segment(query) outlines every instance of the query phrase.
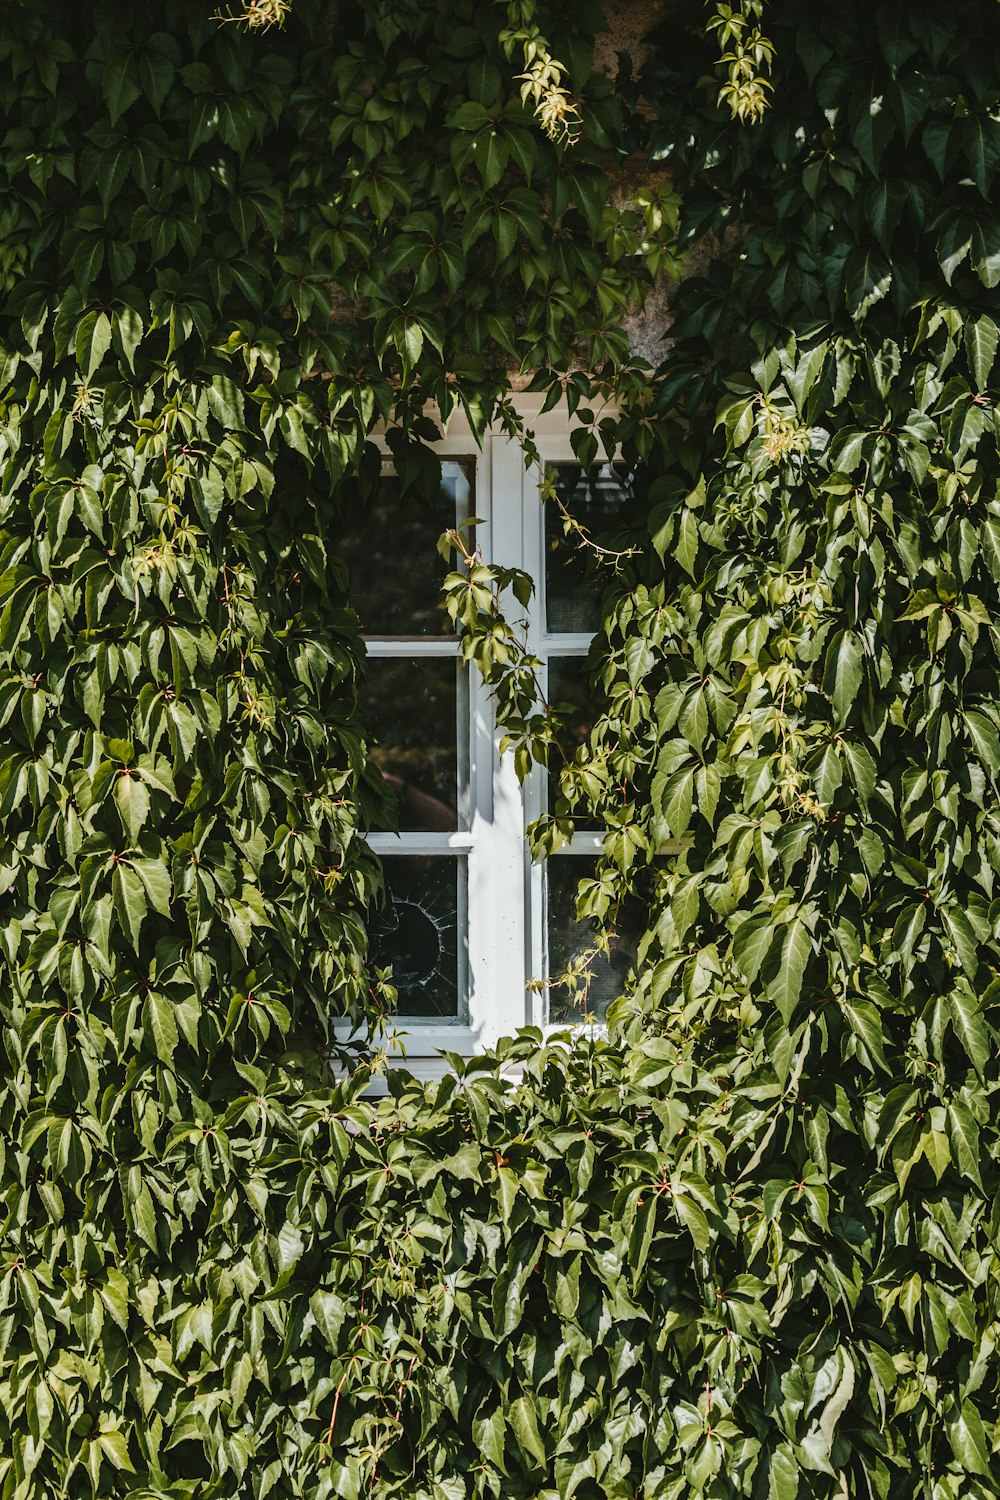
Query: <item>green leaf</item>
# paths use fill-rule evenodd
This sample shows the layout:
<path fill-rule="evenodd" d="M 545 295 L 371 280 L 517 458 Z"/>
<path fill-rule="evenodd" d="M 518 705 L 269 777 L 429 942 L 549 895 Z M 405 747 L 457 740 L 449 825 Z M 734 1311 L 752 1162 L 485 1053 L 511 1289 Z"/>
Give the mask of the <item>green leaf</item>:
<path fill-rule="evenodd" d="M 506 1422 L 503 1410 L 498 1406 L 486 1415 L 479 1414 L 473 1420 L 472 1429 L 474 1443 L 477 1451 L 502 1474 L 507 1473 L 504 1464 L 504 1447 Z"/>
<path fill-rule="evenodd" d="M 682 837 L 689 827 L 693 811 L 694 767 L 686 767 L 676 772 L 667 779 L 660 792 L 660 804 L 662 815 L 669 836 L 676 839 Z M 654 784 L 654 798 L 658 790 Z"/>
<path fill-rule="evenodd" d="M 800 1468 L 787 1444 L 782 1443 L 771 1455 L 768 1473 L 767 1500 L 798 1500 L 799 1492 Z"/>
<path fill-rule="evenodd" d="M 677 725 L 681 733 L 698 753 L 702 752 L 708 731 L 709 722 L 704 690 L 699 688 L 687 695 L 678 715 Z"/>
<path fill-rule="evenodd" d="M 683 1188 L 683 1183 L 677 1183 L 671 1200 L 675 1212 L 678 1218 L 688 1231 L 696 1248 L 704 1253 L 708 1251 L 712 1238 L 709 1222 L 704 1211 Z"/>
<path fill-rule="evenodd" d="M 990 1029 L 982 1013 L 980 1001 L 966 985 L 960 985 L 948 996 L 948 1006 L 954 1031 L 977 1073 L 982 1077 L 992 1056 L 992 1041 Z"/>
<path fill-rule="evenodd" d="M 870 1001 L 857 999 L 842 1002 L 842 1010 L 851 1030 L 863 1045 L 874 1064 L 887 1072 L 890 1070 L 885 1053 L 885 1039 L 881 1020 L 878 1010 Z"/>
<path fill-rule="evenodd" d="M 655 658 L 652 646 L 646 638 L 641 636 L 632 636 L 625 642 L 624 655 L 629 682 L 636 685 L 642 682 L 653 666 Z"/>
<path fill-rule="evenodd" d="M 734 934 L 733 951 L 736 962 L 749 983 L 753 984 L 770 949 L 778 931 L 766 917 L 755 917 L 744 921 Z"/>
<path fill-rule="evenodd" d="M 96 1441 L 100 1446 L 104 1454 L 118 1470 L 133 1473 L 137 1472 L 130 1459 L 127 1442 L 122 1432 L 116 1431 L 101 1432 Z"/>
<path fill-rule="evenodd" d="M 546 1464 L 546 1450 L 539 1430 L 534 1400 L 530 1395 L 520 1395 L 511 1402 L 508 1411 L 508 1424 L 515 1436 L 523 1454 L 532 1459 L 541 1467 Z"/>
<path fill-rule="evenodd" d="M 956 1459 L 966 1472 L 979 1475 L 988 1478 L 992 1478 L 990 1446 L 978 1410 L 971 1400 L 965 1399 L 956 1417 L 946 1421 L 948 1436 Z"/>
<path fill-rule="evenodd" d="M 980 1168 L 982 1131 L 965 1102 L 959 1095 L 949 1102 L 947 1110 L 948 1135 L 952 1154 L 959 1171 L 982 1189 L 983 1185 Z"/>
<path fill-rule="evenodd" d="M 140 96 L 141 88 L 132 51 L 123 51 L 115 54 L 109 59 L 103 71 L 101 82 L 102 93 L 107 104 L 112 125 Z"/>
<path fill-rule="evenodd" d="M 159 860 L 134 858 L 130 862 L 141 881 L 150 906 L 165 917 L 170 917 L 171 879 L 167 866 Z"/>
<path fill-rule="evenodd" d="M 951 1161 L 951 1151 L 948 1137 L 943 1132 L 933 1129 L 922 1131 L 918 1148 L 934 1172 L 936 1181 L 940 1182 Z"/>
<path fill-rule="evenodd" d="M 861 640 L 853 633 L 845 630 L 838 633 L 833 639 L 827 653 L 825 671 L 825 689 L 834 707 L 835 723 L 842 726 L 851 715 L 863 677 Z"/>
<path fill-rule="evenodd" d="M 1000 735 L 992 721 L 985 714 L 975 710 L 968 710 L 965 715 L 965 722 L 976 754 L 988 772 L 995 776 L 1000 770 Z"/>
<path fill-rule="evenodd" d="M 112 900 L 119 924 L 128 937 L 133 947 L 138 951 L 139 939 L 142 922 L 147 912 L 147 904 L 143 885 L 137 874 L 124 862 L 117 862 L 112 875 Z"/>
<path fill-rule="evenodd" d="M 849 315 L 858 323 L 862 322 L 874 306 L 888 294 L 892 281 L 892 271 L 888 262 L 881 253 L 873 249 L 853 251 L 848 259 L 846 271 L 846 302 Z"/>
<path fill-rule="evenodd" d="M 231 378 L 223 375 L 215 375 L 206 389 L 206 397 L 209 410 L 223 428 L 228 431 L 237 431 L 245 427 L 245 417 L 243 393 Z"/>
<path fill-rule="evenodd" d="M 812 775 L 816 797 L 825 808 L 832 804 L 837 791 L 843 782 L 843 767 L 835 745 L 831 743 L 826 746 Z"/>
<path fill-rule="evenodd" d="M 800 998 L 806 968 L 813 949 L 813 938 L 806 924 L 796 916 L 788 923 L 781 941 L 777 973 L 767 988 L 768 995 L 775 1003 L 784 1021 L 788 1024 Z"/>
<path fill-rule="evenodd" d="M 841 741 L 843 755 L 862 806 L 867 804 L 875 788 L 877 775 L 876 763 L 863 743 L 846 738 Z"/>
<path fill-rule="evenodd" d="M 116 775 L 114 783 L 114 797 L 123 827 L 131 843 L 135 844 L 149 816 L 150 808 L 150 795 L 147 787 L 137 774 L 125 769 Z"/>
<path fill-rule="evenodd" d="M 979 969 L 979 946 L 975 931 L 964 911 L 958 906 L 942 907 L 940 913 L 942 921 L 952 941 L 962 967 L 970 979 L 974 979 Z"/>
<path fill-rule="evenodd" d="M 76 361 L 88 381 L 100 366 L 112 343 L 112 327 L 110 317 L 103 311 L 89 312 L 81 321 L 76 332 L 75 349 Z"/>
<path fill-rule="evenodd" d="M 166 997 L 150 989 L 143 1004 L 143 1032 L 161 1061 L 170 1064 L 178 1045 L 178 1032 L 172 1004 Z"/>
<path fill-rule="evenodd" d="M 685 508 L 681 513 L 680 518 L 678 539 L 674 549 L 674 555 L 681 566 L 691 577 L 695 577 L 695 567 L 699 546 L 699 534 L 697 518 L 693 510 Z"/>
<path fill-rule="evenodd" d="M 967 352 L 976 390 L 981 392 L 986 390 L 1000 344 L 1000 331 L 991 317 L 983 313 L 979 318 L 967 322 L 965 338 Z"/>

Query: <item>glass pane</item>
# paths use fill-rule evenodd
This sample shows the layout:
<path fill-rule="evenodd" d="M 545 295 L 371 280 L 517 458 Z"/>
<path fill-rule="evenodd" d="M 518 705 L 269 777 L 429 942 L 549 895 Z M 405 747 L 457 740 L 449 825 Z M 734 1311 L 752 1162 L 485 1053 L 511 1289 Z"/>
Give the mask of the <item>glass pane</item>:
<path fill-rule="evenodd" d="M 398 992 L 398 1016 L 425 1018 L 464 1019 L 461 1009 L 466 967 L 465 954 L 466 904 L 464 859 L 446 856 L 385 858 L 386 904 L 369 925 L 370 963 L 380 967 L 392 964 L 392 981 Z"/>
<path fill-rule="evenodd" d="M 558 504 L 550 499 L 544 506 L 546 623 L 548 631 L 593 631 L 598 629 L 600 596 L 606 579 L 600 577 L 595 554 L 572 535 L 565 536 L 563 517 Z M 605 463 L 585 469 L 580 464 L 562 463 L 549 465 L 559 500 L 595 541 L 599 543 L 621 527 L 624 516 L 626 472 L 624 466 Z"/>
<path fill-rule="evenodd" d="M 369 658 L 362 707 L 363 718 L 375 742 L 370 755 L 397 794 L 400 831 L 450 831 L 465 825 L 467 814 L 468 738 L 467 671 L 453 659 Z"/>
<path fill-rule="evenodd" d="M 547 697 L 550 704 L 561 709 L 563 724 L 559 739 L 567 758 L 572 760 L 577 749 L 587 741 L 594 720 L 593 693 L 584 657 L 549 657 Z M 560 770 L 563 764 L 562 756 L 555 749 L 550 755 L 548 771 L 548 806 L 550 811 L 555 812 Z M 577 810 L 572 813 L 577 830 L 593 830 L 602 826 L 599 819 Z"/>
<path fill-rule="evenodd" d="M 566 985 L 553 984 L 547 990 L 549 1024 L 569 1025 L 603 1020 L 610 1002 L 622 994 L 628 970 L 633 967 L 640 930 L 633 913 L 620 913 L 610 957 L 597 955 L 585 967 L 574 991 Z M 550 858 L 545 866 L 546 884 L 546 977 L 555 978 L 591 950 L 595 929 L 589 921 L 578 921 L 576 915 L 576 894 L 579 880 L 593 876 L 596 861 L 586 857 L 567 855 Z"/>
<path fill-rule="evenodd" d="M 451 624 L 441 607 L 440 586 L 449 566 L 436 550 L 440 534 L 472 514 L 471 464 L 448 460 L 442 466 L 442 479 L 438 492 L 429 502 L 409 487 L 404 493 L 396 476 L 386 472 L 379 480 L 374 496 L 340 540 L 339 553 L 349 567 L 349 602 L 359 614 L 365 634 L 388 638 L 434 636 L 452 632 Z"/>

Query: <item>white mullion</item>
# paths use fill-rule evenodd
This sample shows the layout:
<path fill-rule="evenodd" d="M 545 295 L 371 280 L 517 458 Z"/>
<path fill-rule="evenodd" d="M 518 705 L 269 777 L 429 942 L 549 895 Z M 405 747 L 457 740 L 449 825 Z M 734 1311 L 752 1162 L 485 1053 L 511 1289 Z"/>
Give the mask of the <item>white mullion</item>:
<path fill-rule="evenodd" d="M 595 831 L 575 831 L 566 844 L 557 849 L 550 857 L 571 857 L 575 855 L 598 855 L 603 852 L 605 834 Z"/>
<path fill-rule="evenodd" d="M 541 660 L 540 684 L 543 695 L 548 698 L 548 669 L 546 619 L 545 541 L 544 515 L 541 497 L 541 472 L 535 468 L 522 473 L 521 504 L 524 543 L 523 566 L 536 581 L 529 611 L 528 649 Z M 539 978 L 545 973 L 545 875 L 543 863 L 532 861 L 528 844 L 522 828 L 522 856 L 525 882 L 526 964 L 529 978 Z M 525 827 L 545 812 L 547 778 L 544 766 L 534 766 L 523 784 L 523 819 Z M 530 1024 L 541 1025 L 545 1019 L 545 993 L 535 991 L 529 996 Z"/>
<path fill-rule="evenodd" d="M 545 518 L 540 493 L 541 475 L 536 473 L 524 485 L 525 535 L 531 537 L 532 552 L 527 555 L 524 566 L 537 579 L 535 621 L 537 630 L 531 647 L 542 662 L 542 684 L 548 699 L 548 668 L 552 658 L 584 658 L 589 654 L 594 636 L 592 632 L 552 632 L 547 625 Z M 544 862 L 540 862 L 529 870 L 529 924 L 531 932 L 530 961 L 531 973 L 537 977 L 548 977 L 547 933 L 547 882 Z M 603 852 L 602 833 L 577 831 L 552 857 L 593 856 Z M 547 792 L 547 777 L 543 768 L 537 767 L 529 779 L 530 789 L 526 787 L 525 818 L 529 822 L 544 811 Z M 540 445 L 543 463 L 577 462 L 567 431 L 549 438 Z M 548 1033 L 553 1029 L 547 1022 L 547 998 L 544 990 L 535 995 L 533 1021 Z"/>
<path fill-rule="evenodd" d="M 474 844 L 474 835 L 470 832 L 457 831 L 446 833 L 438 833 L 430 831 L 405 831 L 397 833 L 379 831 L 369 833 L 366 837 L 367 844 L 379 855 L 397 856 L 404 855 L 462 854 L 470 852 Z"/>
<path fill-rule="evenodd" d="M 367 657 L 380 659 L 391 658 L 407 659 L 414 658 L 457 658 L 460 654 L 459 641 L 455 638 L 417 637 L 409 639 L 397 637 L 366 636 L 363 638 Z"/>
<path fill-rule="evenodd" d="M 463 977 L 467 1015 L 467 1041 L 458 1049 L 454 1041 L 440 1044 L 455 1050 L 475 1051 L 488 1030 L 489 1017 L 496 1002 L 497 969 L 493 947 L 494 864 L 493 851 L 493 727 L 492 704 L 477 671 L 468 666 L 466 673 L 468 721 L 468 808 L 469 844 L 466 893 L 467 931 Z M 492 482 L 488 450 L 471 459 L 474 477 L 472 496 L 466 496 L 465 515 L 474 514 L 481 518 L 473 539 L 488 557 L 492 541 Z"/>
<path fill-rule="evenodd" d="M 547 632 L 540 637 L 538 645 L 538 654 L 547 658 L 552 656 L 583 657 L 588 654 L 594 638 L 593 633 L 569 632 L 561 634 Z"/>
<path fill-rule="evenodd" d="M 492 895 L 492 943 L 496 978 L 484 1034 L 486 1044 L 524 1024 L 527 1018 L 525 1001 L 527 972 L 525 891 L 524 818 L 521 792 L 511 754 L 499 755 L 499 734 L 494 724 L 491 745 L 494 796 L 491 859 Z M 521 503 L 524 473 L 523 454 L 518 442 L 496 434 L 487 441 L 492 492 L 492 527 L 489 549 L 484 546 L 484 556 L 496 565 L 517 568 L 525 567 L 524 515 Z"/>

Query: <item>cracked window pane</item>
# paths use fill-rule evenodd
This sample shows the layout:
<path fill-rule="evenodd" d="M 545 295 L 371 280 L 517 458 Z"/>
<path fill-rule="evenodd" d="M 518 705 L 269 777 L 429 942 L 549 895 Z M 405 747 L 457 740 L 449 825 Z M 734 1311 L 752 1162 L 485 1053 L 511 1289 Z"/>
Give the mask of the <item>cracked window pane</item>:
<path fill-rule="evenodd" d="M 377 967 L 392 966 L 392 981 L 398 992 L 397 1015 L 407 1017 L 464 1020 L 466 900 L 464 859 L 444 856 L 394 856 L 385 858 L 386 904 L 370 923 L 370 962 Z"/>
<path fill-rule="evenodd" d="M 562 725 L 558 742 L 571 762 L 578 748 L 587 742 L 594 720 L 593 692 L 585 659 L 580 657 L 550 657 L 548 661 L 547 700 L 554 707 L 561 709 Z M 555 813 L 558 794 L 559 776 L 564 762 L 557 749 L 550 752 L 548 771 L 548 809 Z M 596 830 L 603 826 L 599 818 L 582 812 L 579 803 L 571 815 L 578 830 Z"/>
<path fill-rule="evenodd" d="M 578 969 L 574 982 L 551 984 L 547 990 L 548 1024 L 569 1026 L 604 1021 L 609 1004 L 624 992 L 626 976 L 635 963 L 637 942 L 643 927 L 633 912 L 620 912 L 609 956 L 590 957 L 596 929 L 590 920 L 577 920 L 576 901 L 579 880 L 594 877 L 596 861 L 583 856 L 555 856 L 546 863 L 546 976 L 557 980 L 568 968 Z"/>
<path fill-rule="evenodd" d="M 468 825 L 468 670 L 453 659 L 371 657 L 368 662 L 361 710 L 374 742 L 370 755 L 397 796 L 400 831 L 451 831 Z"/>
<path fill-rule="evenodd" d="M 411 638 L 454 634 L 450 621 L 441 607 L 440 586 L 450 566 L 436 551 L 440 535 L 472 514 L 472 464 L 451 460 L 443 463 L 441 485 L 429 502 L 411 487 L 403 491 L 398 478 L 390 472 L 380 477 L 373 499 L 353 516 L 339 542 L 339 553 L 349 569 L 349 601 L 360 617 L 364 634 L 378 638 Z"/>
<path fill-rule="evenodd" d="M 578 537 L 565 535 L 563 517 L 558 505 L 550 500 L 544 506 L 546 627 L 550 632 L 595 631 L 600 624 L 600 597 L 609 578 L 607 571 L 599 568 L 594 550 L 580 544 Z M 626 466 L 603 463 L 586 468 L 576 463 L 549 464 L 549 472 L 554 476 L 559 500 L 598 544 L 622 528 L 626 495 Z"/>

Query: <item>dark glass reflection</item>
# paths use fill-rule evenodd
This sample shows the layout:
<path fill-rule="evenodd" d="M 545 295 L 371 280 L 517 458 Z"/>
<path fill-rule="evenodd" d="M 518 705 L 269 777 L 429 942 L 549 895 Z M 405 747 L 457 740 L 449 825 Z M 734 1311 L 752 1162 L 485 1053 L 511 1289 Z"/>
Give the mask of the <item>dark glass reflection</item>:
<path fill-rule="evenodd" d="M 599 955 L 587 966 L 586 977 L 573 992 L 564 985 L 551 985 L 548 990 L 548 1021 L 556 1026 L 603 1020 L 610 1003 L 623 992 L 627 973 L 634 963 L 640 927 L 633 913 L 621 912 L 616 923 L 617 935 L 609 958 Z M 558 856 L 548 860 L 546 866 L 546 909 L 547 975 L 555 978 L 592 947 L 594 929 L 590 921 L 579 921 L 576 916 L 576 897 L 579 880 L 593 876 L 596 863 L 591 859 L 573 856 Z"/>
<path fill-rule="evenodd" d="M 548 664 L 547 702 L 561 711 L 562 725 L 559 742 L 568 760 L 572 760 L 577 749 L 587 741 L 594 719 L 593 694 L 584 658 L 550 657 Z M 549 788 L 548 810 L 555 812 L 560 770 L 563 765 L 563 757 L 555 749 L 551 752 L 548 770 Z M 572 815 L 576 829 L 591 830 L 601 827 L 599 819 L 582 812 L 579 803 Z"/>
<path fill-rule="evenodd" d="M 402 1016 L 459 1018 L 459 983 L 460 881 L 464 876 L 464 861 L 451 857 L 428 857 L 390 857 L 385 859 L 386 904 L 369 925 L 370 962 L 377 967 L 392 965 L 392 982 L 398 993 L 398 1013 Z"/>
<path fill-rule="evenodd" d="M 545 583 L 547 628 L 551 631 L 595 631 L 600 623 L 599 599 L 608 576 L 601 577 L 594 550 L 581 545 L 577 537 L 565 535 L 563 518 L 558 505 L 549 500 L 545 506 Z M 559 499 L 574 518 L 583 525 L 594 541 L 601 543 L 621 527 L 626 499 L 624 466 L 605 463 L 585 469 L 580 464 L 564 463 L 549 465 Z"/>
<path fill-rule="evenodd" d="M 393 659 L 369 657 L 361 711 L 374 743 L 371 756 L 397 795 L 400 831 L 454 831 L 465 819 L 465 754 L 460 757 L 457 730 L 460 711 L 459 691 L 467 692 L 465 672 L 453 659 Z"/>
<path fill-rule="evenodd" d="M 365 634 L 384 637 L 436 636 L 451 632 L 451 624 L 440 606 L 440 586 L 449 566 L 436 550 L 440 535 L 473 513 L 471 490 L 463 464 L 453 461 L 443 463 L 441 486 L 430 502 L 412 489 L 402 490 L 398 477 L 386 473 L 379 479 L 373 500 L 355 515 L 340 541 L 339 552 L 349 569 L 349 602 L 359 614 Z"/>

